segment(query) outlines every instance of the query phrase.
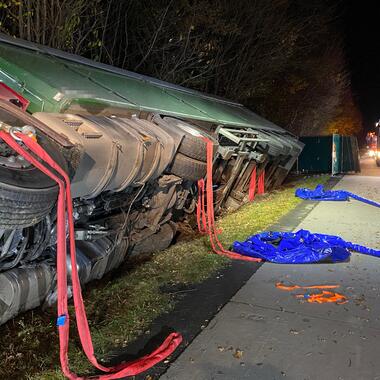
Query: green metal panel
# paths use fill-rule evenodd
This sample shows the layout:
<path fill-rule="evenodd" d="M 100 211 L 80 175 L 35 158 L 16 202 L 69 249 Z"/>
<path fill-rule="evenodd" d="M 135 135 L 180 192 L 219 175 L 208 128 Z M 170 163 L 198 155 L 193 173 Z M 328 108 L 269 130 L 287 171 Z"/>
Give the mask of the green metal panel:
<path fill-rule="evenodd" d="M 241 126 L 248 126 L 250 125 L 246 119 L 241 117 L 237 107 L 227 104 L 219 103 L 213 100 L 209 99 L 200 98 L 195 95 L 181 92 L 169 89 L 166 89 L 166 92 L 175 98 L 187 104 L 191 104 L 198 110 L 204 114 L 206 114 L 212 119 L 218 122 L 218 123 L 225 124 Z"/>
<path fill-rule="evenodd" d="M 216 99 L 198 96 L 196 92 L 194 94 L 162 86 L 145 81 L 101 70 L 88 66 L 64 61 L 66 67 L 70 68 L 74 71 L 83 75 L 103 87 L 113 91 L 123 98 L 136 105 L 136 108 L 147 111 L 158 111 L 177 116 L 184 116 L 207 121 L 239 126 L 255 126 L 281 130 L 280 128 L 251 112 L 243 107 L 225 102 L 218 102 Z"/>
<path fill-rule="evenodd" d="M 151 112 L 159 112 L 163 114 L 235 126 L 249 126 L 283 132 L 281 128 L 260 117 L 239 104 L 203 94 L 151 78 L 86 60 L 79 57 L 56 51 L 18 40 L 13 43 L 11 39 L 0 37 L 0 79 L 13 89 L 23 94 L 30 102 L 28 111 L 32 113 L 39 111 L 54 112 L 64 112 L 73 104 L 96 111 L 101 111 L 105 108 L 110 107 L 134 109 Z"/>
<path fill-rule="evenodd" d="M 85 77 L 70 70 L 63 64 L 56 62 L 51 57 L 31 51 L 7 45 L 0 44 L 0 69 L 4 76 L 6 75 L 13 80 L 13 84 L 9 79 L 6 83 L 17 91 L 16 86 L 23 89 L 23 95 L 30 100 L 31 104 L 28 110 L 33 113 L 37 111 L 59 112 L 65 108 L 73 99 L 82 98 L 90 98 L 101 102 L 106 100 L 108 104 L 115 106 L 128 106 L 132 105 L 121 98 L 93 83 Z M 28 96 L 31 92 L 34 96 L 32 97 Z"/>
<path fill-rule="evenodd" d="M 98 85 L 117 95 L 119 97 L 127 101 L 134 108 L 146 111 L 158 111 L 178 116 L 187 116 L 191 115 L 195 118 L 210 121 L 214 121 L 205 113 L 200 111 L 195 107 L 180 100 L 175 97 L 168 94 L 165 88 L 161 88 L 150 83 L 132 78 L 97 69 L 92 68 L 88 66 L 65 62 L 65 66 L 84 77 L 89 79 Z"/>

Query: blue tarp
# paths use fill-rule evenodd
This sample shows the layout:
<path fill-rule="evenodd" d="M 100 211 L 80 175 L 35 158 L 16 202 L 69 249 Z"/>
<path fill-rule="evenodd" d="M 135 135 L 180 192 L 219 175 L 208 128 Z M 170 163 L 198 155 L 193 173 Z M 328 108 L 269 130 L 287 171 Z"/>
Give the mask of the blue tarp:
<path fill-rule="evenodd" d="M 316 186 L 315 190 L 304 188 L 298 188 L 295 193 L 296 196 L 300 198 L 309 200 L 326 201 L 347 201 L 351 198 L 355 199 L 362 202 L 369 204 L 376 207 L 380 207 L 380 204 L 376 202 L 357 195 L 353 193 L 343 190 L 325 190 L 322 184 Z"/>
<path fill-rule="evenodd" d="M 243 255 L 258 258 L 275 263 L 288 264 L 312 263 L 325 262 L 340 262 L 349 260 L 351 250 L 376 257 L 380 257 L 380 250 L 376 250 L 345 241 L 341 238 L 337 236 L 313 233 L 306 230 L 300 230 L 297 232 L 265 232 L 251 236 L 246 241 L 242 242 L 235 241 L 233 244 L 233 251 Z"/>

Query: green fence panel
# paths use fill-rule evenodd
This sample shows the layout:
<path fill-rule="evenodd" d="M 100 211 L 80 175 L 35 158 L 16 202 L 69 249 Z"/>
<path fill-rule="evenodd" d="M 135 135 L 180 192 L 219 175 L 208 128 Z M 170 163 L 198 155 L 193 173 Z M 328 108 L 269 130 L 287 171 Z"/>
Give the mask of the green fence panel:
<path fill-rule="evenodd" d="M 357 139 L 353 136 L 343 136 L 335 134 L 331 136 L 301 137 L 300 139 L 305 145 L 303 151 L 299 157 L 298 162 L 298 170 L 302 172 L 313 172 L 338 174 L 352 172 L 360 172 L 360 166 Z"/>
<path fill-rule="evenodd" d="M 304 148 L 298 160 L 298 170 L 302 172 L 313 172 L 330 173 L 332 169 L 332 140 L 331 136 L 317 136 L 315 137 L 301 137 L 299 140 L 305 144 Z"/>

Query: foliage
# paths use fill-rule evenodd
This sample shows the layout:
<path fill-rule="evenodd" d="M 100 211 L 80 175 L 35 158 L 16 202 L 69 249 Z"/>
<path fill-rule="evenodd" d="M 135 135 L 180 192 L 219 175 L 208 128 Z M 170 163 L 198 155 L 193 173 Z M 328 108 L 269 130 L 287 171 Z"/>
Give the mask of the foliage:
<path fill-rule="evenodd" d="M 348 93 L 337 110 L 337 116 L 328 123 L 327 128 L 327 133 L 332 134 L 334 133 L 344 135 L 353 135 L 357 134 L 361 131 L 362 125 L 362 118 L 357 106 L 355 105 L 355 101 L 350 93 Z"/>
<path fill-rule="evenodd" d="M 297 134 L 307 135 L 327 133 L 328 126 L 335 118 L 350 118 L 344 99 L 351 96 L 350 81 L 347 71 L 339 23 L 340 2 L 333 0 L 236 0 L 127 0 L 94 0 L 90 2 L 85 0 L 2 0 L 0 4 L 0 30 L 6 33 L 61 49 L 118 66 L 242 102 L 259 113 Z"/>

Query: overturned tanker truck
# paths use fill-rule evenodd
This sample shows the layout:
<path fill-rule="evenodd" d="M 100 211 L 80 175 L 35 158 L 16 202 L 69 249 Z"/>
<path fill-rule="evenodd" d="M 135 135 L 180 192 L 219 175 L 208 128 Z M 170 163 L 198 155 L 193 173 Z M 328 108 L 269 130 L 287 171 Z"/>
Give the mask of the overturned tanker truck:
<path fill-rule="evenodd" d="M 207 137 L 214 142 L 213 162 L 216 210 L 236 208 L 246 201 L 252 171 L 256 168 L 258 175 L 265 170 L 265 186 L 267 191 L 282 183 L 304 146 L 295 136 L 236 103 L 45 47 L 0 35 L 0 128 L 8 131 L 32 134 L 42 146 L 70 176 L 72 185 L 78 268 L 82 284 L 99 279 L 129 257 L 163 249 L 170 245 L 178 231 L 178 223 L 192 216 L 196 207 L 197 181 L 206 175 L 206 144 L 202 137 Z M 57 185 L 0 140 L 0 324 L 22 312 L 44 304 L 51 305 L 56 302 L 55 255 Z"/>

